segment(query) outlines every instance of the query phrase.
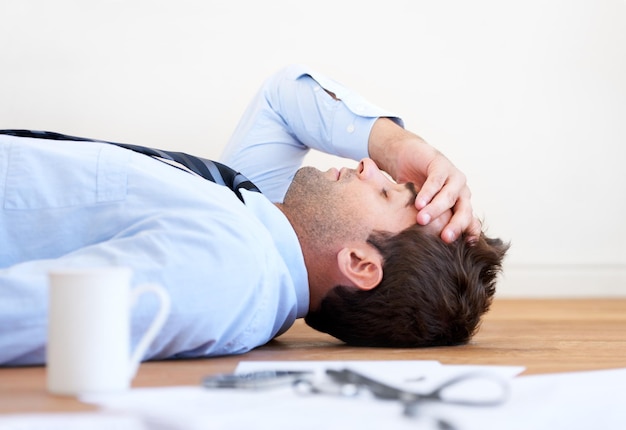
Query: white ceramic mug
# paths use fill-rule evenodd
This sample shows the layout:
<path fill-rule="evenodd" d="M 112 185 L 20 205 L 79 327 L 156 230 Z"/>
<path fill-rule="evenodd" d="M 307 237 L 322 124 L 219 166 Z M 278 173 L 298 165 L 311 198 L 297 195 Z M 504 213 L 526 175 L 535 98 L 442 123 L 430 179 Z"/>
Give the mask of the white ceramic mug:
<path fill-rule="evenodd" d="M 49 273 L 49 302 L 47 360 L 47 388 L 53 394 L 73 395 L 122 391 L 129 388 L 143 355 L 162 327 L 169 313 L 170 303 L 169 294 L 160 286 L 152 284 L 141 285 L 131 289 L 132 270 L 125 267 L 109 267 L 94 269 L 60 269 Z M 145 293 L 153 293 L 158 298 L 159 307 L 151 324 L 130 356 L 131 311 L 139 296 Z"/>

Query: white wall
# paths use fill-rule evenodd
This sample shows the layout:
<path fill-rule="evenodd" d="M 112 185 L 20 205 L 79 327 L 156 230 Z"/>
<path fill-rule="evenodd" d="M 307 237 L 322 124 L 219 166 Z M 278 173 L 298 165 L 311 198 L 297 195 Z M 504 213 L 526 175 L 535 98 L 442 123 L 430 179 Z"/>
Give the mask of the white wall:
<path fill-rule="evenodd" d="M 314 1 L 118 0 L 0 0 L 0 128 L 35 128 L 183 150 L 211 157 L 217 157 L 247 102 L 266 75 L 291 62 L 307 63 L 356 89 L 371 100 L 402 115 L 409 127 L 447 154 L 469 177 L 477 214 L 485 218 L 489 234 L 513 241 L 499 295 L 506 296 L 626 295 L 626 172 L 626 0 L 531 0 L 515 2 L 503 0 L 318 0 Z M 317 157 L 314 161 L 328 166 L 338 161 Z"/>

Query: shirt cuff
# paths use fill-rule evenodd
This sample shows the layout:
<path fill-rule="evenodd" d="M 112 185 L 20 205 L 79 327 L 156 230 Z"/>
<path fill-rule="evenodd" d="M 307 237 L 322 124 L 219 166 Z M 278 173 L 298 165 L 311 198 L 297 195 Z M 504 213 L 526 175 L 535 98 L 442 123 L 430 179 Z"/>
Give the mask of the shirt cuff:
<path fill-rule="evenodd" d="M 372 128 L 377 119 L 381 117 L 388 117 L 400 126 L 405 127 L 402 119 L 393 113 L 378 107 L 345 86 L 307 67 L 297 65 L 290 68 L 292 78 L 296 79 L 304 75 L 309 76 L 318 83 L 320 87 L 333 93 L 339 101 L 333 120 L 332 139 L 332 145 L 334 149 L 335 155 L 355 160 L 359 160 L 369 156 L 368 147 L 369 136 Z"/>

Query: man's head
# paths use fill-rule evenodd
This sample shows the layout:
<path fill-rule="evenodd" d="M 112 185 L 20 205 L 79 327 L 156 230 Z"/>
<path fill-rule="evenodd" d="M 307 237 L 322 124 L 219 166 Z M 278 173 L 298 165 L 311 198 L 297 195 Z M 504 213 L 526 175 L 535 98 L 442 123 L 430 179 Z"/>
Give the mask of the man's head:
<path fill-rule="evenodd" d="M 328 333 L 352 345 L 371 346 L 408 347 L 451 345 L 466 343 L 477 330 L 482 316 L 489 309 L 495 290 L 495 282 L 508 246 L 498 239 L 490 239 L 481 234 L 479 239 L 470 243 L 462 238 L 448 245 L 438 237 L 425 231 L 422 226 L 415 225 L 395 235 L 387 233 L 374 233 L 369 240 L 382 254 L 384 261 L 384 273 L 382 281 L 374 289 L 362 290 L 338 285 L 324 297 L 319 308 L 309 313 L 305 319 L 308 325 L 320 331 Z"/>
<path fill-rule="evenodd" d="M 508 246 L 496 239 L 489 239 L 483 235 L 471 244 L 462 238 L 448 245 L 439 238 L 439 233 L 451 216 L 450 211 L 427 226 L 416 225 L 415 190 L 412 184 L 397 184 L 378 168 L 372 160 L 366 158 L 354 169 L 331 170 L 324 172 L 311 168 L 300 169 L 289 189 L 281 208 L 293 225 L 301 243 L 309 276 L 310 304 L 306 322 L 314 328 L 331 334 L 349 343 L 363 345 L 418 346 L 465 343 L 477 329 L 481 317 L 489 308 L 495 289 L 495 281 Z"/>

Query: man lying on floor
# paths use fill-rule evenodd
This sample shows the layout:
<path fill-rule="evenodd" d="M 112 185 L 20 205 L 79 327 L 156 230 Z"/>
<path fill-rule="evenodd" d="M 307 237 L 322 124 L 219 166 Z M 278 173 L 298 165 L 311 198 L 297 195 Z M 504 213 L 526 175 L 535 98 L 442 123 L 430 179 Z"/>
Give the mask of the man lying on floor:
<path fill-rule="evenodd" d="M 416 135 L 404 129 L 399 118 L 371 104 L 339 84 L 302 66 L 289 66 L 269 78 L 247 108 L 219 164 L 199 161 L 183 154 L 172 158 L 166 152 L 44 132 L 6 129 L 0 133 L 0 365 L 44 364 L 47 336 L 47 274 L 52 268 L 130 266 L 136 283 L 161 283 L 171 295 L 172 313 L 143 359 L 213 356 L 243 353 L 264 344 L 287 329 L 302 316 L 309 325 L 354 345 L 402 347 L 461 344 L 470 339 L 491 302 L 507 245 L 498 239 L 486 237 L 473 213 L 465 177 L 447 158 Z M 300 165 L 310 148 L 360 161 L 357 167 L 321 171 Z M 146 300 L 133 310 L 132 329 L 136 342 L 154 316 L 156 304 Z M 245 176 L 228 171 L 227 165 Z"/>

